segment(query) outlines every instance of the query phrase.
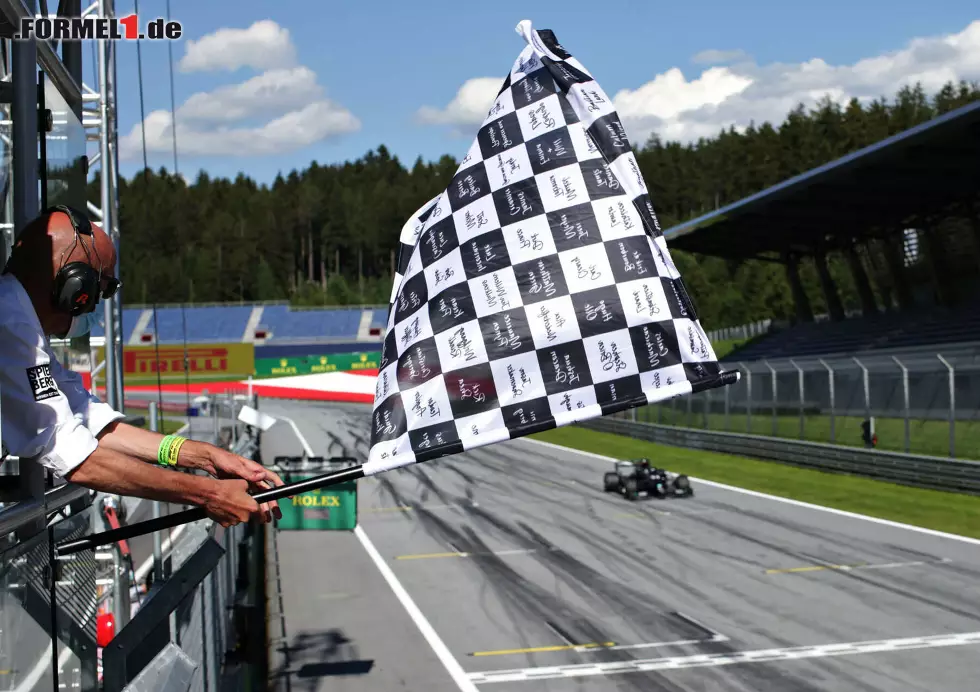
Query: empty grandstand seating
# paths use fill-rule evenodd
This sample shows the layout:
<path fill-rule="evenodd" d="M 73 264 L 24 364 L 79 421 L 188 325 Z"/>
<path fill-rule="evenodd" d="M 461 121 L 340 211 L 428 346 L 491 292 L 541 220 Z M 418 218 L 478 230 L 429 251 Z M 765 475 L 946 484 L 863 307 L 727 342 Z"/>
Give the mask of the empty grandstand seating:
<path fill-rule="evenodd" d="M 153 343 L 154 332 L 159 334 L 158 342 L 162 344 L 216 342 L 230 342 L 253 341 L 270 344 L 279 343 L 381 341 L 387 321 L 387 308 L 349 308 L 293 309 L 287 304 L 230 304 L 177 307 L 172 306 L 158 307 L 155 312 L 151 308 L 129 307 L 123 310 L 123 343 L 130 344 Z M 91 334 L 96 337 L 104 337 L 104 328 L 98 325 Z"/>
<path fill-rule="evenodd" d="M 359 308 L 353 309 L 291 310 L 287 305 L 270 305 L 264 307 L 258 327 L 269 333 L 268 342 L 295 340 L 356 338 L 364 310 Z"/>
<path fill-rule="evenodd" d="M 732 352 L 722 360 L 729 362 L 837 354 L 851 354 L 888 349 L 910 349 L 922 346 L 976 342 L 980 342 L 980 303 L 953 309 L 933 308 L 902 313 L 884 313 L 873 317 L 849 319 L 839 322 L 824 321 L 797 325 L 759 338 Z"/>

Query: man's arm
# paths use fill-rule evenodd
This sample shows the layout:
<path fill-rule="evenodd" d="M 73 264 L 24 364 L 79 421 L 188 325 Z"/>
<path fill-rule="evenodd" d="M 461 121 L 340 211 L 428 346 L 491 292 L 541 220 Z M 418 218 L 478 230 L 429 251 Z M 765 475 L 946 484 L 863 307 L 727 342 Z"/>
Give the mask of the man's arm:
<path fill-rule="evenodd" d="M 211 444 L 187 439 L 181 446 L 177 460 L 177 467 L 200 470 L 219 478 L 241 478 L 253 484 L 256 489 L 267 489 L 270 483 L 274 486 L 281 486 L 285 484 L 277 474 L 257 463 Z M 159 446 L 165 435 L 133 426 L 120 421 L 114 421 L 106 426 L 97 436 L 100 446 L 143 462 L 156 463 Z M 270 512 L 281 518 L 281 511 L 276 501 L 261 504 L 261 516 L 264 521 L 271 520 Z"/>
<path fill-rule="evenodd" d="M 143 462 L 156 463 L 159 446 L 164 435 L 121 422 L 124 415 L 114 410 L 85 389 L 80 374 L 63 367 L 48 349 L 52 375 L 74 414 L 99 441 L 99 445 Z M 278 475 L 257 463 L 208 443 L 188 440 L 181 446 L 177 461 L 177 467 L 200 470 L 219 478 L 241 478 L 253 484 L 253 489 L 267 489 L 269 485 L 280 486 L 285 485 Z M 270 522 L 273 513 L 281 519 L 281 510 L 276 502 L 261 504 L 261 519 Z"/>
<path fill-rule="evenodd" d="M 165 436 L 161 433 L 151 431 L 116 420 L 103 428 L 96 436 L 101 446 L 144 462 L 156 463 L 159 445 Z M 203 470 L 214 475 L 210 460 L 210 446 L 205 443 L 188 439 L 181 447 L 176 466 L 182 468 Z"/>
<path fill-rule="evenodd" d="M 219 480 L 207 477 L 181 473 L 128 458 L 124 455 L 100 445 L 83 461 L 65 476 L 66 480 L 102 492 L 143 498 L 171 503 L 196 505 L 204 508 L 209 517 L 226 527 L 248 520 L 250 515 L 259 510 L 258 503 L 247 493 L 248 483 L 243 480 Z"/>

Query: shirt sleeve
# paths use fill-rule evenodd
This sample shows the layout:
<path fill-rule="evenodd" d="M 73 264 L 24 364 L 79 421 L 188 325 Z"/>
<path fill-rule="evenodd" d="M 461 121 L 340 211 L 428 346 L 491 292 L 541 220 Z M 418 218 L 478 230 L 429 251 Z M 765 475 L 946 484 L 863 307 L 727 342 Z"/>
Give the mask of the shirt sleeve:
<path fill-rule="evenodd" d="M 58 360 L 50 351 L 46 351 L 49 356 L 52 376 L 60 391 L 64 394 L 75 417 L 83 423 L 92 435 L 97 437 L 106 426 L 115 421 L 125 418 L 124 414 L 117 411 L 94 395 L 85 388 L 82 378 L 78 373 L 62 366 Z"/>
<path fill-rule="evenodd" d="M 82 416 L 75 416 L 68 398 L 58 385 L 52 375 L 52 362 L 44 347 L 43 338 L 28 323 L 0 323 L 0 424 L 4 446 L 9 454 L 26 459 L 33 459 L 63 478 L 83 462 L 97 448 L 98 443 Z"/>

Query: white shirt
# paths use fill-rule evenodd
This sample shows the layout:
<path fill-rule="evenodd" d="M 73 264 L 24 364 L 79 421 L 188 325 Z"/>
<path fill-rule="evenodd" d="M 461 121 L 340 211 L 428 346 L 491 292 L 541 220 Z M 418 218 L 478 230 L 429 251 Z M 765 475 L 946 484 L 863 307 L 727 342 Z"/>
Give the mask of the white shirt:
<path fill-rule="evenodd" d="M 109 423 L 126 417 L 87 392 L 79 374 L 62 366 L 51 347 L 28 295 L 19 281 L 12 274 L 0 275 L 0 405 L 0 438 L 3 444 L 3 453 L 37 461 L 62 478 L 83 462 L 98 446 L 97 436 Z"/>

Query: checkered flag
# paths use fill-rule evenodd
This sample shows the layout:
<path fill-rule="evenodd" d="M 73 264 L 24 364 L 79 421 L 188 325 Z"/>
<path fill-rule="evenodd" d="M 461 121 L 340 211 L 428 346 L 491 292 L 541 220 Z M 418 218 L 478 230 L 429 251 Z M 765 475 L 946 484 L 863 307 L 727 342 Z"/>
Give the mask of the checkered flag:
<path fill-rule="evenodd" d="M 583 65 L 560 45 L 551 31 L 534 30 L 526 19 L 516 29 L 528 43 L 513 65 L 471 147 L 445 191 L 421 207 L 403 227 L 372 417 L 371 446 L 365 476 L 737 381 L 738 373 L 722 372 L 680 276 L 672 262 L 632 148 L 611 101 Z"/>

